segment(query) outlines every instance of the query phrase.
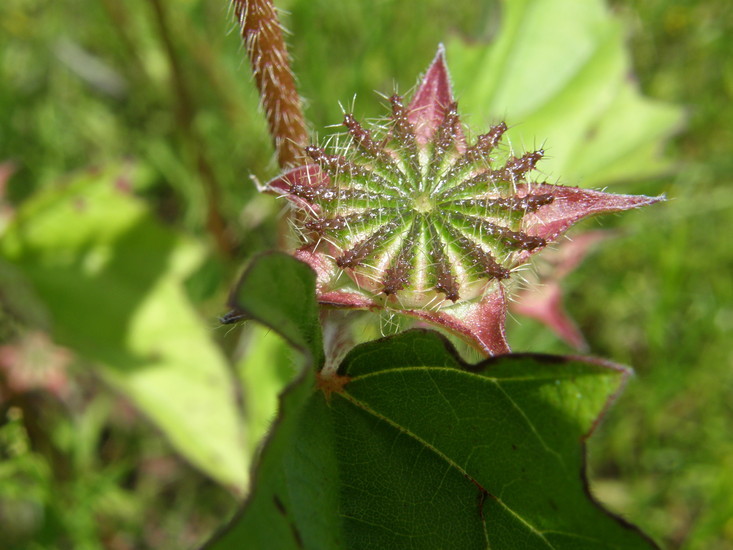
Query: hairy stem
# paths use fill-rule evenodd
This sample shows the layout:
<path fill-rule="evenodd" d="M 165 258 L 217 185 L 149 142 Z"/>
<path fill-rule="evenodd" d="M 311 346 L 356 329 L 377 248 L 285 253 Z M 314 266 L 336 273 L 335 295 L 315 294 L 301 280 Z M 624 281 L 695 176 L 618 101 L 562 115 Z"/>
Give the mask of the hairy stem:
<path fill-rule="evenodd" d="M 308 135 L 301 107 L 301 101 L 296 89 L 294 77 L 290 67 L 290 59 L 285 46 L 283 35 L 272 0 L 233 0 L 234 9 L 251 65 L 274 144 L 279 165 L 284 168 L 299 164 L 302 160 L 304 147 L 308 144 Z"/>

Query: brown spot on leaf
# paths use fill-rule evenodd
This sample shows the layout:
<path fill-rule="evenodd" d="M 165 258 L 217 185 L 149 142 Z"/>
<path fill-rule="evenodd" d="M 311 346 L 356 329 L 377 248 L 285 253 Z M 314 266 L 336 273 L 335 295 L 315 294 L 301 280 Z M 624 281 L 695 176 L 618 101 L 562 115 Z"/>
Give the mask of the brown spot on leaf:
<path fill-rule="evenodd" d="M 319 390 L 323 392 L 326 399 L 330 400 L 332 393 L 341 393 L 344 391 L 344 387 L 350 382 L 351 377 L 338 374 L 334 371 L 325 369 L 318 372 L 316 376 L 316 385 Z"/>

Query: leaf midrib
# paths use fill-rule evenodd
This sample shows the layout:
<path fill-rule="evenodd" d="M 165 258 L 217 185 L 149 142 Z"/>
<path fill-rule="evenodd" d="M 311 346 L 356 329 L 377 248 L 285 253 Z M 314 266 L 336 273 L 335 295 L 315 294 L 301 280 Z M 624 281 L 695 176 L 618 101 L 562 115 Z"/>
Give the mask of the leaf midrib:
<path fill-rule="evenodd" d="M 467 479 L 486 492 L 487 495 L 498 503 L 509 513 L 525 526 L 546 544 L 548 549 L 553 550 L 557 550 L 544 536 L 542 532 L 528 522 L 512 509 L 502 500 L 497 496 L 488 492 L 478 480 L 448 456 L 433 445 L 423 439 L 415 433 L 394 421 L 388 417 L 376 411 L 364 402 L 345 392 L 336 394 L 367 413 L 384 422 L 396 430 L 410 437 L 435 454 L 460 473 Z M 490 550 L 490 546 L 486 521 L 482 518 L 483 529 L 487 540 L 487 550 Z"/>

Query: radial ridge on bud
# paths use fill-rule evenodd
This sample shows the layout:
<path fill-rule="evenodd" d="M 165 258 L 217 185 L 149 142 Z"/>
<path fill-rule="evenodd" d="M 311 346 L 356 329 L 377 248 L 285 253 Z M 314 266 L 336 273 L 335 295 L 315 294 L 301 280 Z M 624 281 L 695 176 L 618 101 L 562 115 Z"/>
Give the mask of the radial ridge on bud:
<path fill-rule="evenodd" d="M 441 48 L 409 103 L 396 94 L 389 98 L 391 110 L 384 125 L 366 128 L 351 114 L 344 114 L 347 142 L 329 151 L 313 144 L 305 150 L 314 163 L 292 170 L 269 182 L 268 189 L 291 200 L 299 212 L 293 219 L 301 239 L 297 256 L 310 264 L 318 274 L 319 296 L 324 304 L 346 307 L 389 308 L 435 322 L 465 337 L 489 355 L 509 350 L 503 337 L 505 303 L 504 287 L 515 270 L 580 219 L 595 214 L 620 211 L 656 202 L 661 198 L 609 194 L 537 181 L 533 174 L 544 155 L 544 149 L 516 154 L 501 142 L 508 128 L 502 121 L 469 142 L 451 87 L 443 52 Z M 493 322 L 479 316 L 494 315 Z"/>

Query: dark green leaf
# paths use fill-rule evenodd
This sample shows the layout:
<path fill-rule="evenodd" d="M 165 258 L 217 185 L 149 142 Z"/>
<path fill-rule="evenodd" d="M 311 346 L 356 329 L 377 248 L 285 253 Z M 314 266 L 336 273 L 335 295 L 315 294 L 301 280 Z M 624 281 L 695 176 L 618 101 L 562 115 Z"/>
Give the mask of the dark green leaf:
<path fill-rule="evenodd" d="M 315 379 L 315 366 L 323 362 L 322 342 L 315 292 L 315 274 L 308 266 L 285 254 L 269 253 L 256 258 L 246 270 L 232 295 L 231 304 L 242 315 L 254 319 L 271 328 L 304 353 L 306 357 L 306 364 L 299 375 L 280 397 L 279 413 L 270 436 L 265 443 L 252 482 L 251 492 L 243 515 L 234 522 L 231 533 L 214 543 L 216 548 L 244 547 L 253 548 L 298 549 L 301 527 L 291 519 L 290 512 L 313 513 L 318 509 L 299 500 L 291 501 L 282 473 L 283 462 L 295 460 L 291 443 L 299 437 L 307 437 L 308 429 L 301 426 L 303 408 L 310 406 Z M 314 520 L 312 524 L 321 536 L 338 533 L 335 529 L 318 529 L 318 522 Z M 326 461 L 316 460 L 313 466 L 317 471 L 330 470 Z M 275 369 L 274 357 L 264 358 L 267 362 L 259 369 Z M 313 471 L 309 470 L 302 482 L 312 488 Z M 322 453 L 328 449 L 318 449 L 316 444 L 315 452 Z M 315 427 L 316 433 L 320 436 L 320 428 Z"/>
<path fill-rule="evenodd" d="M 323 357 L 320 325 L 318 321 L 318 307 L 315 296 L 315 273 L 305 264 L 284 253 L 267 253 L 254 260 L 242 276 L 230 300 L 230 305 L 247 316 L 269 326 L 285 338 L 294 346 L 310 356 L 315 365 L 321 365 Z"/>
<path fill-rule="evenodd" d="M 240 517 L 209 547 L 215 550 L 267 547 L 272 549 L 447 548 L 649 549 L 655 546 L 636 530 L 600 508 L 589 495 L 584 472 L 584 442 L 629 371 L 597 360 L 531 355 L 511 355 L 494 358 L 474 366 L 465 365 L 441 336 L 429 331 L 412 331 L 357 347 L 344 360 L 337 374 L 350 378 L 343 391 L 326 396 L 310 390 L 312 380 L 302 380 L 285 395 L 280 420 L 264 453 L 254 490 Z"/>

